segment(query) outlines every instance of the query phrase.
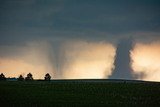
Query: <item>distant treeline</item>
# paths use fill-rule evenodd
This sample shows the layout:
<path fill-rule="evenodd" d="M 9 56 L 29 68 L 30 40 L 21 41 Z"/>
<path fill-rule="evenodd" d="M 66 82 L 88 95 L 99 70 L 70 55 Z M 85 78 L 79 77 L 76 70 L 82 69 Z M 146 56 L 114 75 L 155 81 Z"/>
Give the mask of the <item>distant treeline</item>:
<path fill-rule="evenodd" d="M 17 78 L 13 78 L 19 81 L 33 81 L 34 79 L 33 80 L 33 75 L 30 73 L 28 73 L 26 77 L 21 76 L 23 75 L 18 75 L 20 76 L 16 79 Z M 0 81 L 7 81 L 5 80 L 9 79 L 11 78 L 6 78 L 4 74 L 2 72 L 0 75 Z M 50 81 L 51 79 L 51 77 L 49 73 L 47 73 L 44 78 L 45 81 Z"/>

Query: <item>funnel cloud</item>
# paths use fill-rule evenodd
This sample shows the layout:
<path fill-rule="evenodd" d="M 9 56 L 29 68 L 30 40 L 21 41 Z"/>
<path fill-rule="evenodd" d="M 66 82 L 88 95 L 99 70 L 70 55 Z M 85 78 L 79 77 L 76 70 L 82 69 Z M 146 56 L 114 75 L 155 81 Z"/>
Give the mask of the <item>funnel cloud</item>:
<path fill-rule="evenodd" d="M 112 75 L 109 77 L 112 79 L 117 79 L 115 78 L 122 79 L 134 79 L 132 73 L 132 69 L 130 65 L 131 62 L 130 57 L 130 52 L 132 49 L 133 43 L 133 39 L 129 38 L 127 38 L 120 40 L 120 42 L 118 44 L 116 52 L 115 63 L 114 61 L 115 69 L 113 71 Z"/>
<path fill-rule="evenodd" d="M 160 25 L 160 0 L 0 0 L 0 72 L 4 73 L 6 77 L 17 77 L 21 74 L 25 76 L 27 73 L 31 72 L 34 78 L 38 78 L 43 79 L 46 72 L 56 79 L 67 79 L 72 78 L 76 79 L 83 78 L 131 79 L 150 80 L 159 81 L 159 61 Z"/>

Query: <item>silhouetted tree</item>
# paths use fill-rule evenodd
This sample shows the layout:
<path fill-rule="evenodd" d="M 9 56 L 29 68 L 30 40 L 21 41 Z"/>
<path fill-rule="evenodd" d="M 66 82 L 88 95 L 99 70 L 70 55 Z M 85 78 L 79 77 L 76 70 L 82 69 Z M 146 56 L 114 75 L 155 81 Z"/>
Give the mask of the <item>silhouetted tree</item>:
<path fill-rule="evenodd" d="M 26 75 L 28 76 L 24 79 L 27 81 L 29 81 L 33 80 L 32 74 L 30 73 Z"/>
<path fill-rule="evenodd" d="M 4 74 L 2 72 L 0 75 L 0 80 L 6 80 L 6 78 Z"/>
<path fill-rule="evenodd" d="M 45 81 L 50 81 L 51 77 L 49 73 L 47 73 L 44 78 L 45 78 Z"/>
<path fill-rule="evenodd" d="M 21 75 L 20 75 L 17 80 L 20 81 L 24 81 L 24 77 Z"/>

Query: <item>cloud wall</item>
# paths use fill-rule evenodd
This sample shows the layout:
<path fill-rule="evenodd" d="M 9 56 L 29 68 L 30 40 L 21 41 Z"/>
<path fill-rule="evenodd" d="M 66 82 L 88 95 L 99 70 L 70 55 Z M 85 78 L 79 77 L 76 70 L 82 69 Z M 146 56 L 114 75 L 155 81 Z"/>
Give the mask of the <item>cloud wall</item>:
<path fill-rule="evenodd" d="M 132 67 L 136 78 L 142 80 L 143 80 L 160 81 L 160 43 L 158 40 L 157 42 L 143 43 L 136 43 L 132 51 L 131 50 L 131 54 L 132 64 L 131 65 Z"/>

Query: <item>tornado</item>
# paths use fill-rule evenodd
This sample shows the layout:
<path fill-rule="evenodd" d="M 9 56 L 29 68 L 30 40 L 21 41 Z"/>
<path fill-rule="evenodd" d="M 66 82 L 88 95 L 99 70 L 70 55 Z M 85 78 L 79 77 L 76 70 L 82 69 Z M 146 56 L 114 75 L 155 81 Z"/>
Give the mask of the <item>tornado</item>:
<path fill-rule="evenodd" d="M 129 38 L 125 38 L 120 40 L 117 46 L 116 55 L 114 65 L 115 67 L 113 71 L 111 77 L 110 75 L 109 79 L 132 79 L 135 77 L 132 74 L 132 69 L 130 65 L 131 65 L 130 62 L 131 64 L 130 52 L 132 49 L 133 44 L 133 40 L 130 36 Z"/>

